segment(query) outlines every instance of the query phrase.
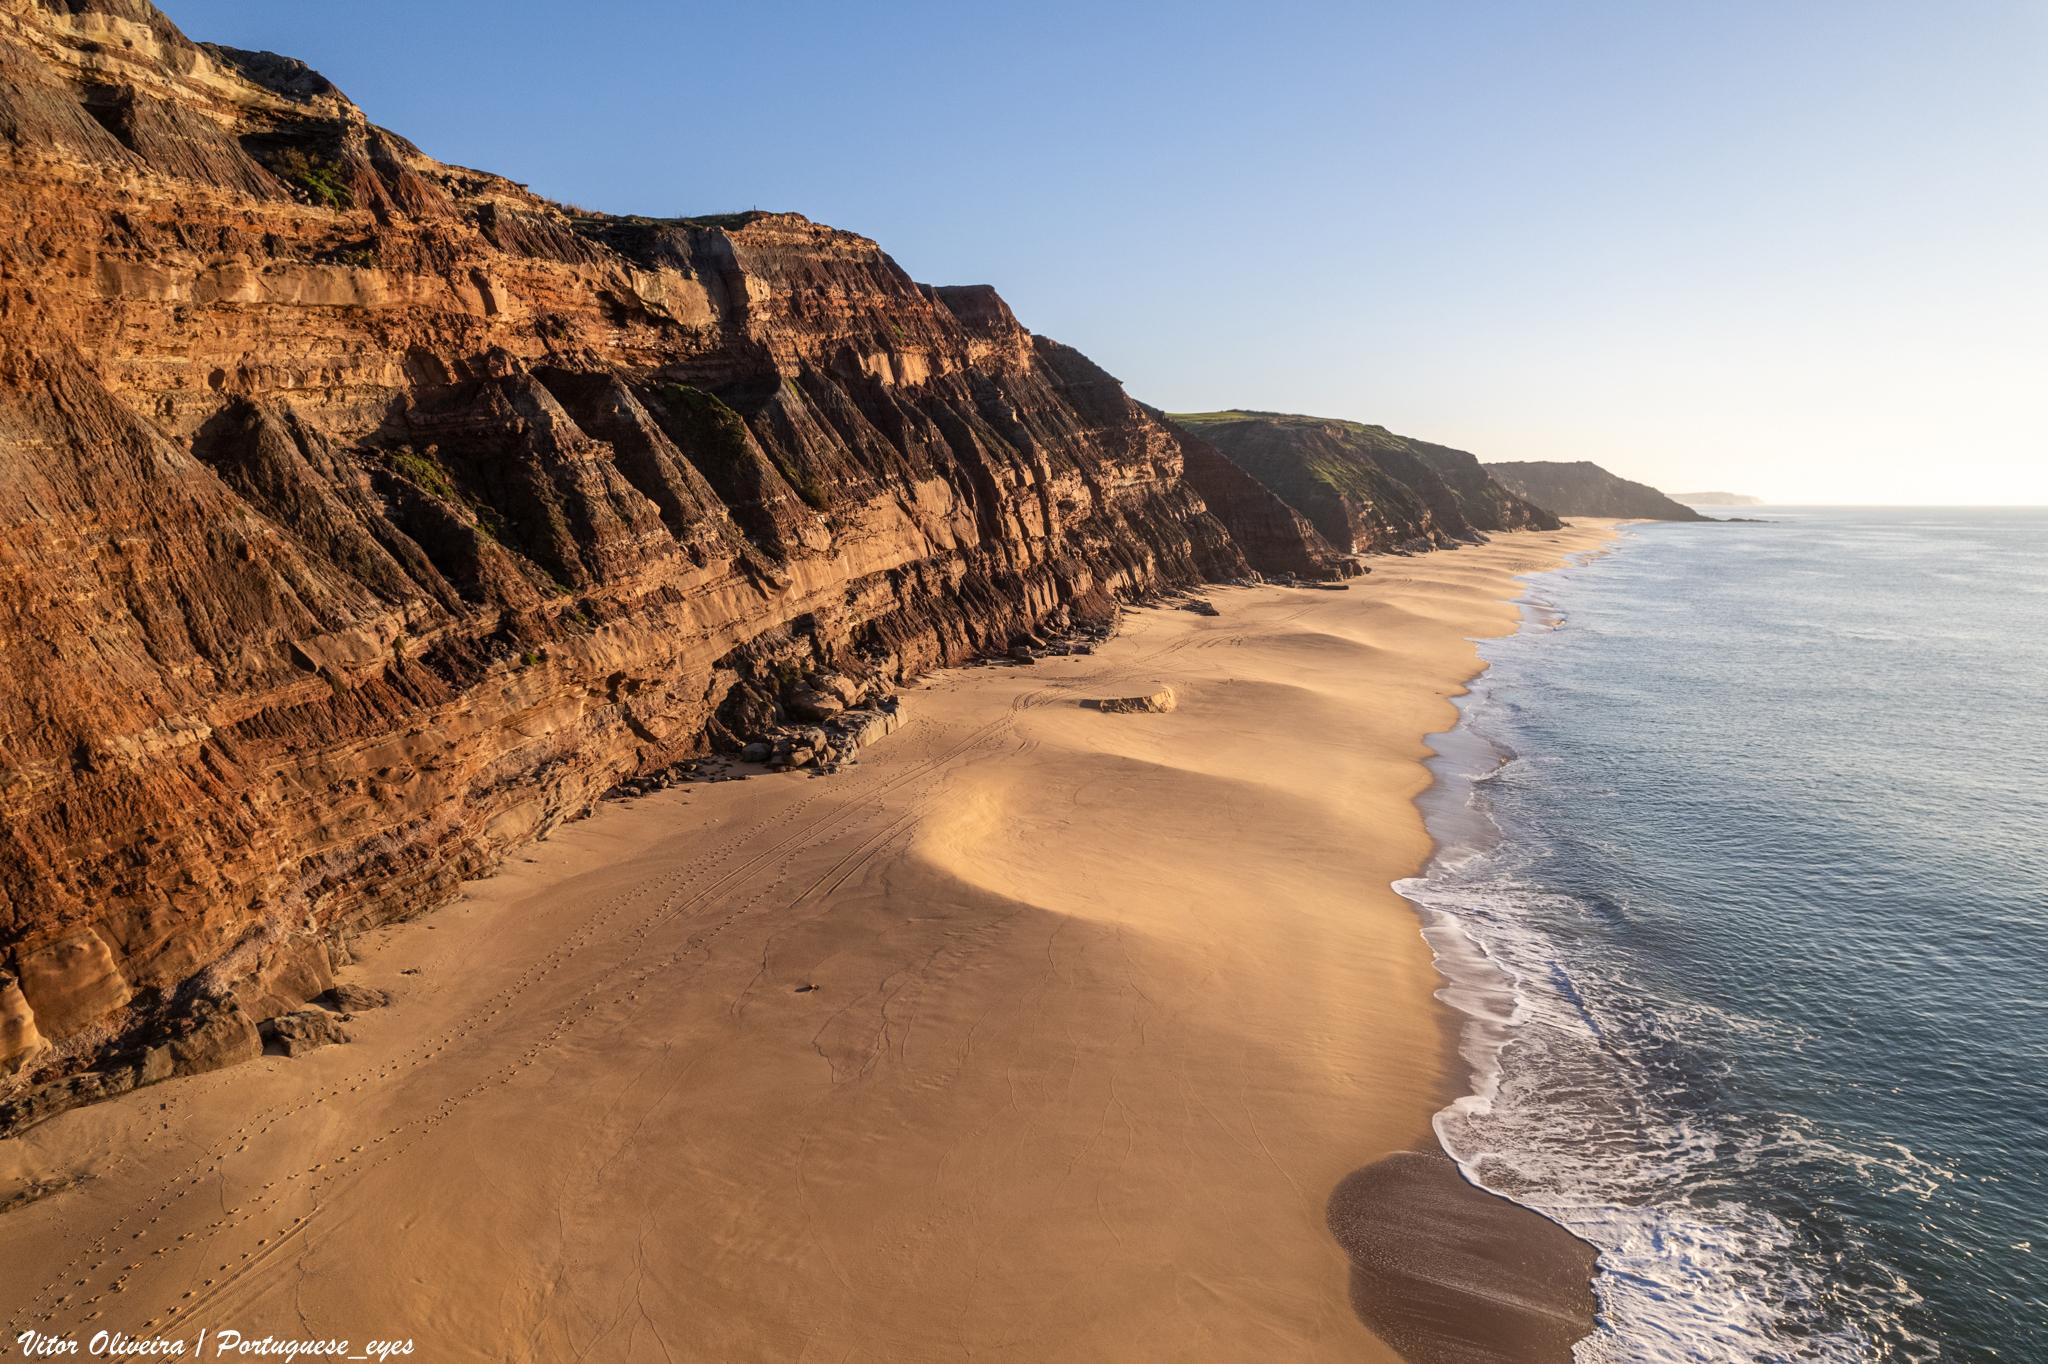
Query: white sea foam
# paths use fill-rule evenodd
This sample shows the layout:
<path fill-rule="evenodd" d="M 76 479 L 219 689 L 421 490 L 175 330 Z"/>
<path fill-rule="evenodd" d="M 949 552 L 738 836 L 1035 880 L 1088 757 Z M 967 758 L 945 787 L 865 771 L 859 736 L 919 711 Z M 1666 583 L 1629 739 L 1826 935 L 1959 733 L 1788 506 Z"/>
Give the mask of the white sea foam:
<path fill-rule="evenodd" d="M 1813 1134 L 1792 1132 L 1735 1141 L 1688 1118 L 1660 1119 L 1621 1086 L 1621 1076 L 1598 1074 L 1597 1059 L 1607 1055 L 1596 1006 L 1558 987 L 1551 946 L 1533 931 L 1517 931 L 1513 893 L 1490 893 L 1418 879 L 1396 884 L 1426 915 L 1425 933 L 1447 982 L 1439 996 L 1469 1018 L 1460 1049 L 1472 1070 L 1472 1092 L 1441 1111 L 1434 1124 L 1440 1141 L 1474 1183 L 1541 1211 L 1600 1249 L 1600 1328 L 1577 1352 L 1585 1364 L 1699 1364 L 1704 1361 L 1848 1363 L 1873 1359 L 1869 1338 L 1858 1330 L 1816 1336 L 1797 1308 L 1830 1290 L 1820 1268 L 1801 1264 L 1793 1230 L 1773 1214 L 1732 1199 L 1661 1207 L 1654 1200 L 1689 1183 L 1688 1174 L 1756 1161 L 1768 1141 L 1815 1141 Z M 1920 1167 L 1906 1161 L 1892 1169 L 1901 1176 Z"/>
<path fill-rule="evenodd" d="M 1745 1016 L 1696 1001 L 1649 999 L 1556 929 L 1628 910 L 1596 906 L 1518 880 L 1515 855 L 1485 811 L 1490 787 L 1512 783 L 1523 759 L 1486 756 L 1498 700 L 1488 676 L 1463 700 L 1460 732 L 1439 745 L 1439 785 L 1425 804 L 1442 845 L 1427 874 L 1394 885 L 1418 908 L 1444 984 L 1438 995 L 1467 1018 L 1459 1046 L 1470 1073 L 1470 1091 L 1436 1115 L 1438 1139 L 1472 1182 L 1542 1212 L 1598 1248 L 1599 1327 L 1576 1351 L 1581 1364 L 1845 1364 L 1942 1358 L 1938 1343 L 1911 1337 L 1898 1320 L 1913 1291 L 1899 1279 L 1867 1290 L 1844 1286 L 1781 1214 L 1738 1195 L 1739 1175 L 1791 1157 L 1853 1171 L 1868 1182 L 1927 1197 L 1955 1174 L 1901 1146 L 1853 1151 L 1790 1115 L 1768 1115 L 1755 1126 L 1729 1130 L 1665 1093 L 1669 1053 L 1700 1037 L 1751 1038 L 1796 1047 L 1802 1032 L 1793 1024 Z M 1532 625 L 1562 614 L 1530 611 Z"/>

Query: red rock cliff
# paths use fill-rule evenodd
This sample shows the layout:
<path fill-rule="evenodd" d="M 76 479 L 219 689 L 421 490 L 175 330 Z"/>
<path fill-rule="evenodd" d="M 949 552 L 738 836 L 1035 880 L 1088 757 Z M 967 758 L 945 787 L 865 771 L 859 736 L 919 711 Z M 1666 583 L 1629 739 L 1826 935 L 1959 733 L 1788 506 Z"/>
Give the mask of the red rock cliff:
<path fill-rule="evenodd" d="M 193 44 L 143 0 L 0 0 L 0 785 L 0 1065 L 15 1096 L 0 1127 L 106 1091 L 245 1054 L 255 1021 L 323 987 L 338 934 L 427 907 L 504 851 L 583 811 L 617 779 L 747 732 L 776 712 L 775 670 L 822 663 L 892 678 L 1004 644 L 1016 632 L 1161 585 L 1246 571 L 1240 551 L 1183 478 L 1181 443 L 1091 363 L 1021 327 L 991 290 L 920 287 L 870 241 L 783 213 L 665 222 L 581 214 L 498 177 L 433 162 L 296 61 Z"/>

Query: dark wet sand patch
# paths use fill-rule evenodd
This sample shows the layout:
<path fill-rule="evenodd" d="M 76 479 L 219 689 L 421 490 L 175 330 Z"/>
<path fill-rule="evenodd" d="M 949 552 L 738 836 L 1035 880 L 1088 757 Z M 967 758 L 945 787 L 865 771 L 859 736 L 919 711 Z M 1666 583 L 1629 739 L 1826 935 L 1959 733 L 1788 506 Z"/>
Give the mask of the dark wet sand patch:
<path fill-rule="evenodd" d="M 1399 1152 L 1351 1174 L 1339 1184 L 1327 1203 L 1327 1225 L 1351 1259 L 1350 1297 L 1359 1319 L 1413 1364 L 1570 1364 L 1573 1344 L 1593 1329 L 1596 1306 L 1591 1286 L 1595 1257 L 1593 1248 L 1546 1218 L 1471 1185 L 1447 1156 L 1433 1152 Z"/>

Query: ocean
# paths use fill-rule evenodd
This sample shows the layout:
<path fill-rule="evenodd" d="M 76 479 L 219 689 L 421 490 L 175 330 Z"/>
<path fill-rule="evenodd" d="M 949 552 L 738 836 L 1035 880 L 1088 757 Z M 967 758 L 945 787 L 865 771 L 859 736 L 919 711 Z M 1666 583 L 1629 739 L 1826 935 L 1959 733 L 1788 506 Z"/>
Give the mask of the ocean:
<path fill-rule="evenodd" d="M 1464 1025 L 1474 1093 L 1438 1115 L 1439 1138 L 1475 1182 L 1548 1214 L 1598 1247 L 1601 1324 L 1578 1358 L 1629 1364 L 1669 1361 L 2048 1361 L 2048 511 L 1785 508 L 1748 511 L 1768 524 L 1636 525 L 1609 554 L 1531 580 L 1523 629 L 1483 647 L 1491 666 L 1463 702 L 1460 728 L 1440 737 L 1427 813 L 1441 850 L 1425 875 L 1399 886 L 1419 907 Z"/>

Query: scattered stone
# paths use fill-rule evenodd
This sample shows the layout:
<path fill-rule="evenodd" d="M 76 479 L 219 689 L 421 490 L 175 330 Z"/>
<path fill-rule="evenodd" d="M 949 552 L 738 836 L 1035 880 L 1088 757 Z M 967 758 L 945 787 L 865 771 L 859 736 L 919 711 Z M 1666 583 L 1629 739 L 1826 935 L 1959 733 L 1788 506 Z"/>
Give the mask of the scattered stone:
<path fill-rule="evenodd" d="M 740 761 L 754 763 L 766 763 L 773 755 L 772 745 L 762 740 L 756 740 L 746 744 L 740 751 Z"/>
<path fill-rule="evenodd" d="M 1195 598 L 1183 604 L 1182 609 L 1199 615 L 1211 617 L 1220 616 L 1220 611 L 1211 602 L 1205 599 Z"/>

